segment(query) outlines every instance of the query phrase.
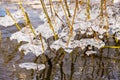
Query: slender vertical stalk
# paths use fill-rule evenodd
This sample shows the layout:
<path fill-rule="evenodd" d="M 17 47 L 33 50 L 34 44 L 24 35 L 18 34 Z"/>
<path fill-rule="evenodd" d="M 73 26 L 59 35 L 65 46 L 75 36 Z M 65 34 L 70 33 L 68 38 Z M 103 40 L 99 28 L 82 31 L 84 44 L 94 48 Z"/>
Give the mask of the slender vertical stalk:
<path fill-rule="evenodd" d="M 57 16 L 58 17 L 60 21 L 64 23 L 64 22 L 59 16 L 57 13 L 57 11 L 56 11 L 52 2 L 52 0 L 49 0 L 51 4 L 51 8 L 52 8 L 55 14 L 55 16 Z"/>
<path fill-rule="evenodd" d="M 53 1 L 49 0 L 50 6 L 51 16 L 53 16 L 52 6 L 52 2 Z"/>
<path fill-rule="evenodd" d="M 67 47 L 70 41 L 71 36 L 72 38 L 73 31 L 73 27 L 75 18 L 78 6 L 78 0 L 76 0 L 76 6 L 75 4 L 74 14 L 72 20 L 72 26 L 71 24 L 72 27 L 70 27 L 70 32 L 69 37 L 67 43 Z"/>
<path fill-rule="evenodd" d="M 44 52 L 44 46 L 42 38 L 42 37 L 41 33 L 39 36 L 42 46 L 42 52 Z"/>
<path fill-rule="evenodd" d="M 34 28 L 33 28 L 28 15 L 26 11 L 25 14 L 25 15 L 27 22 L 28 27 L 29 26 L 31 30 L 34 35 L 35 37 L 36 35 L 36 34 L 34 30 Z"/>
<path fill-rule="evenodd" d="M 60 0 L 63 10 L 64 11 L 67 23 L 70 30 L 69 37 L 66 45 L 68 46 L 70 39 L 73 33 L 73 26 L 71 25 L 68 17 L 66 11 L 62 2 L 62 0 Z"/>
<path fill-rule="evenodd" d="M 87 0 L 87 9 L 86 7 L 87 15 L 87 19 L 90 19 L 90 0 Z"/>
<path fill-rule="evenodd" d="M 30 20 L 28 15 L 27 12 L 26 13 L 22 5 L 22 1 L 21 0 L 19 1 L 20 5 L 19 4 L 21 11 L 22 9 L 22 13 L 23 13 L 26 24 L 27 25 L 29 26 L 31 30 L 35 37 L 36 37 L 36 34 Z"/>
<path fill-rule="evenodd" d="M 54 28 L 52 24 L 51 20 L 49 16 L 45 5 L 43 1 L 44 0 L 40 0 L 40 1 L 42 5 L 42 7 L 46 16 L 47 19 L 50 27 L 54 35 L 56 41 L 58 38 L 58 36 L 54 30 Z"/>
<path fill-rule="evenodd" d="M 6 7 L 5 11 L 6 10 L 7 15 L 11 17 L 14 22 L 16 27 L 17 27 L 18 30 L 22 30 L 21 29 L 14 17 L 13 17 L 10 12 Z"/>
<path fill-rule="evenodd" d="M 63 3 L 62 4 L 62 0 L 60 0 L 60 2 L 62 6 L 66 19 L 66 21 L 68 25 L 69 28 L 72 29 L 72 27 L 69 20 L 68 16 L 66 12 L 66 8 L 65 10 Z M 72 32 L 71 30 L 70 32 Z"/>
<path fill-rule="evenodd" d="M 26 15 L 25 12 L 23 5 L 22 7 L 22 2 L 23 1 L 19 0 L 19 6 L 22 11 L 22 12 L 24 16 Z M 24 19 L 27 25 L 27 20 L 25 16 L 24 18 Z"/>
<path fill-rule="evenodd" d="M 67 3 L 67 0 L 64 0 L 67 12 L 69 17 L 71 17 L 70 10 L 69 12 L 69 7 Z"/>
<path fill-rule="evenodd" d="M 72 21 L 72 26 L 73 26 L 76 14 L 78 7 L 78 0 L 76 0 L 76 5 L 75 6 L 74 13 Z"/>
<path fill-rule="evenodd" d="M 103 17 L 103 1 L 105 0 L 101 0 L 100 7 L 101 8 L 100 15 L 101 16 Z"/>

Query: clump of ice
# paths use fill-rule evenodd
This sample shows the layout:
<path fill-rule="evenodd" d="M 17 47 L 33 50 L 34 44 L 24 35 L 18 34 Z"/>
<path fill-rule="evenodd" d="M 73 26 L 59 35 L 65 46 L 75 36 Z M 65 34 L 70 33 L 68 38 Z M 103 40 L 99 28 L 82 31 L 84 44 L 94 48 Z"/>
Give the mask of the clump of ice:
<path fill-rule="evenodd" d="M 22 68 L 26 68 L 28 70 L 33 69 L 34 70 L 38 70 L 39 71 L 45 69 L 45 65 L 43 64 L 38 64 L 30 62 L 26 62 L 28 63 L 23 63 L 19 64 L 19 67 Z"/>
<path fill-rule="evenodd" d="M 83 50 L 85 48 L 89 45 L 93 46 L 99 49 L 103 47 L 104 45 L 105 47 L 105 44 L 102 40 L 98 39 L 99 40 L 95 39 L 88 39 L 90 38 L 86 39 L 76 40 L 71 40 L 68 46 L 66 46 L 66 42 L 65 42 L 60 39 L 54 42 L 53 43 L 50 47 L 56 50 L 60 50 L 58 49 L 62 48 L 67 52 L 69 53 L 72 52 L 73 49 L 77 47 L 79 47 Z"/>
<path fill-rule="evenodd" d="M 79 44 L 83 46 L 80 47 L 83 49 L 89 45 L 93 46 L 99 49 L 103 47 L 104 45 L 105 47 L 105 44 L 102 40 L 98 39 L 92 39 L 94 38 L 90 39 L 89 38 L 87 39 L 81 39 Z"/>
<path fill-rule="evenodd" d="M 42 45 L 42 44 L 40 40 L 35 40 L 31 43 L 23 44 L 23 45 L 19 47 L 19 51 L 22 51 L 23 50 L 25 55 L 29 53 L 32 53 L 36 55 L 37 56 L 38 56 L 44 53 L 44 52 L 47 48 L 47 44 L 45 42 L 43 38 L 42 42 L 43 40 L 44 51 Z"/>
<path fill-rule="evenodd" d="M 15 39 L 19 42 L 18 43 L 22 42 L 20 41 L 31 42 L 34 37 L 34 35 L 29 27 L 25 27 L 23 28 L 19 31 L 15 32 L 16 33 L 12 34 L 10 38 L 11 40 Z"/>
<path fill-rule="evenodd" d="M 93 55 L 91 54 L 96 54 L 98 52 L 94 51 L 90 50 L 91 51 L 87 51 L 84 53 L 88 56 Z"/>
<path fill-rule="evenodd" d="M 0 25 L 5 26 L 3 27 L 7 27 L 15 24 L 12 18 L 8 15 L 5 16 L 0 19 Z M 17 11 L 13 13 L 10 14 L 16 19 L 17 23 L 18 22 L 23 19 L 24 16 L 22 15 L 22 11 L 20 10 Z"/>

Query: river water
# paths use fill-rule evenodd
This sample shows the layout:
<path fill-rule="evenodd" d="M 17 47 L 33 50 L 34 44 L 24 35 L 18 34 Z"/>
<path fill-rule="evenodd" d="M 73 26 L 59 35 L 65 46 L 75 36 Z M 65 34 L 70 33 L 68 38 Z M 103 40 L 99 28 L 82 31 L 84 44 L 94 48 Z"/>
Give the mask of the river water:
<path fill-rule="evenodd" d="M 38 80 L 120 80 L 120 49 L 104 49 L 98 50 L 95 48 L 97 50 L 97 54 L 95 55 L 88 56 L 84 54 L 86 50 L 83 50 L 82 52 L 78 50 L 74 50 L 72 54 L 63 54 L 60 49 L 59 51 L 57 51 L 61 53 L 57 54 L 58 55 L 52 53 L 48 54 L 48 62 L 45 70 L 39 72 L 31 70 L 21 69 L 18 65 L 23 62 L 35 62 L 36 60 L 36 56 L 32 54 L 25 55 L 21 52 L 18 51 L 18 47 L 23 43 L 19 44 L 18 44 L 16 40 L 11 41 L 9 37 L 10 37 L 11 34 L 17 31 L 16 27 L 14 26 L 4 27 L 0 25 L 0 30 L 2 33 L 2 40 L 0 43 L 0 80 L 37 80 L 37 78 L 39 78 Z M 28 4 L 24 5 L 24 6 L 27 12 L 29 13 L 31 21 L 34 26 L 35 27 L 41 24 L 42 22 L 38 16 L 42 9 L 34 8 L 31 7 L 31 5 L 26 5 Z M 3 2 L 1 3 L 0 4 L 0 15 L 1 17 L 5 15 L 5 7 L 8 7 L 12 13 L 18 9 L 18 5 L 15 1 L 14 3 L 8 2 Z M 110 40 L 106 41 L 106 45 L 120 45 L 120 43 L 116 44 L 113 39 L 108 39 Z M 40 61 L 38 57 L 37 62 L 41 62 Z M 24 24 L 22 23 L 18 23 L 23 26 Z"/>

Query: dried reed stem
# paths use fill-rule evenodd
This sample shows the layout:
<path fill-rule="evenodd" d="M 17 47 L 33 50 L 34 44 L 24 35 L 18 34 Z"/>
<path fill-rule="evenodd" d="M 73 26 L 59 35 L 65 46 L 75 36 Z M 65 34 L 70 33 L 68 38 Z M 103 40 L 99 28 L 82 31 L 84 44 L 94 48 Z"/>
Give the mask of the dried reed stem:
<path fill-rule="evenodd" d="M 22 2 L 23 1 L 19 0 L 20 6 L 19 4 L 21 11 L 22 9 L 22 13 L 23 13 L 26 24 L 27 25 L 29 26 L 31 30 L 35 37 L 36 37 L 36 34 L 33 27 L 31 23 L 28 15 L 26 11 L 25 13 L 24 7 L 22 6 Z"/>
<path fill-rule="evenodd" d="M 54 30 L 54 28 L 52 24 L 51 20 L 49 16 L 45 5 L 43 1 L 44 0 L 40 0 L 41 4 L 42 4 L 42 8 L 43 8 L 45 14 L 49 24 L 50 28 L 52 31 L 54 35 L 56 41 L 58 38 L 58 36 Z"/>
<path fill-rule="evenodd" d="M 31 30 L 35 37 L 36 37 L 36 32 L 35 34 L 34 28 L 33 28 L 28 15 L 26 11 L 25 14 L 25 16 L 27 21 L 26 21 L 28 26 L 29 26 Z"/>
<path fill-rule="evenodd" d="M 76 6 L 75 4 L 74 14 L 72 20 L 72 26 L 71 24 L 72 28 L 71 26 L 70 31 L 69 37 L 67 43 L 67 47 L 70 41 L 71 36 L 72 38 L 73 31 L 73 27 L 76 14 L 78 7 L 78 0 L 76 0 Z"/>
<path fill-rule="evenodd" d="M 87 9 L 86 7 L 87 15 L 87 19 L 88 19 L 92 18 L 90 16 L 90 0 L 87 0 Z"/>
<path fill-rule="evenodd" d="M 42 46 L 42 52 L 44 52 L 44 46 L 42 38 L 42 35 L 40 33 L 39 36 Z"/>
<path fill-rule="evenodd" d="M 69 7 L 67 3 L 67 0 L 64 0 L 67 12 L 69 17 L 71 17 L 70 10 L 69 12 Z"/>
<path fill-rule="evenodd" d="M 55 16 L 57 16 L 58 17 L 60 21 L 64 23 L 64 22 L 59 16 L 57 13 L 57 11 L 56 11 L 52 2 L 52 0 L 50 0 L 51 6 L 51 7 L 53 10 L 55 14 Z"/>
<path fill-rule="evenodd" d="M 16 27 L 17 27 L 18 30 L 22 30 L 21 29 L 17 22 L 10 12 L 7 8 L 5 8 L 7 15 L 11 17 L 14 22 Z"/>
<path fill-rule="evenodd" d="M 51 16 L 53 16 L 52 6 L 52 2 L 53 1 L 49 0 L 50 6 Z"/>
<path fill-rule="evenodd" d="M 22 7 L 22 2 L 23 1 L 19 0 L 19 6 L 22 11 L 23 15 L 25 16 L 25 11 L 23 5 Z M 27 25 L 27 21 L 25 17 L 24 16 L 24 18 L 26 22 Z"/>
<path fill-rule="evenodd" d="M 67 42 L 67 46 L 68 46 L 70 39 L 71 35 L 72 37 L 73 31 L 73 26 L 71 25 L 68 17 L 66 11 L 62 2 L 62 0 L 60 0 L 62 6 L 66 19 L 68 26 L 70 30 L 69 37 Z"/>
<path fill-rule="evenodd" d="M 120 46 L 105 46 L 101 48 L 111 48 L 115 49 L 116 48 L 120 48 Z"/>

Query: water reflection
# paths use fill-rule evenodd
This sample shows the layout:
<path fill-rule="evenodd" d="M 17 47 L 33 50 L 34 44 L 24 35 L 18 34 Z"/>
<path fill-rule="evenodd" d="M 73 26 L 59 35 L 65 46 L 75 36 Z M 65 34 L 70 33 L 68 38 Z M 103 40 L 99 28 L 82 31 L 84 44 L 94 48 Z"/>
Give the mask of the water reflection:
<path fill-rule="evenodd" d="M 59 51 L 52 53 L 54 52 L 51 52 L 48 54 L 43 55 L 43 57 L 36 57 L 38 58 L 29 55 L 28 58 L 23 58 L 27 56 L 24 55 L 20 52 L 18 52 L 18 47 L 23 43 L 17 44 L 14 42 L 9 40 L 8 38 L 7 41 L 6 47 L 1 47 L 0 53 L 1 57 L 0 62 L 0 71 L 1 69 L 0 75 L 0 79 L 15 80 L 19 79 L 26 80 L 32 80 L 30 79 L 39 80 L 108 80 L 112 79 L 115 80 L 119 80 L 120 78 L 119 73 L 120 75 L 120 60 L 119 56 L 120 50 L 118 49 L 103 49 L 96 51 L 99 53 L 88 56 L 85 53 L 86 50 L 81 51 L 79 48 L 75 49 L 71 54 L 66 54 L 61 48 Z M 45 63 L 47 68 L 41 71 L 38 71 L 22 69 L 17 65 L 20 63 L 25 62 L 26 60 L 26 62 L 31 61 L 39 63 Z M 33 57 L 34 58 L 30 60 L 31 57 Z M 8 78 L 6 77 L 4 76 L 8 76 Z M 25 79 L 22 79 L 23 78 Z"/>

